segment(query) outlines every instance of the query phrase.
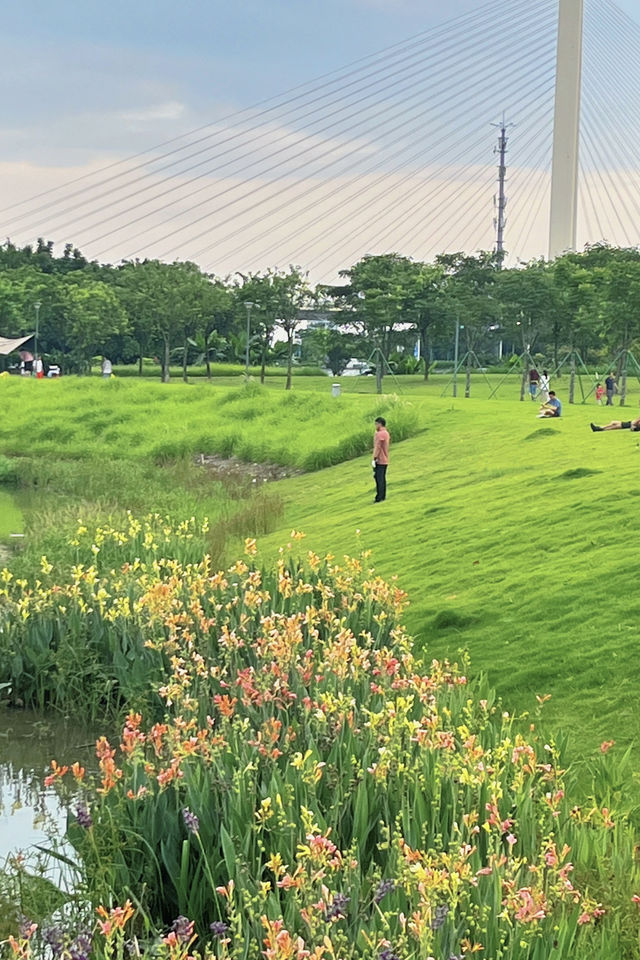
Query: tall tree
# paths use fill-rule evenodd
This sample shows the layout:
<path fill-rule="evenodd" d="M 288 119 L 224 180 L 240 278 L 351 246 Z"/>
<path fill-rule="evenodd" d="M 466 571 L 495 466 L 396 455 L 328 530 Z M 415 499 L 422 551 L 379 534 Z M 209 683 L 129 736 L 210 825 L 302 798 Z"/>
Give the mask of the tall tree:
<path fill-rule="evenodd" d="M 437 331 L 450 316 L 450 306 L 447 300 L 447 283 L 445 269 L 441 264 L 410 263 L 407 287 L 403 303 L 404 317 L 414 325 L 420 341 L 420 353 L 424 363 L 424 380 L 428 381 L 429 373 L 432 341 Z"/>
<path fill-rule="evenodd" d="M 444 292 L 451 312 L 461 320 L 466 344 L 466 372 L 465 397 L 470 397 L 471 375 L 473 359 L 479 340 L 496 320 L 498 313 L 498 304 L 494 296 L 495 282 L 501 266 L 502 258 L 500 254 L 489 252 L 481 252 L 475 256 L 459 253 L 445 254 L 436 257 L 436 264 L 444 269 L 448 282 Z"/>
<path fill-rule="evenodd" d="M 276 305 L 276 323 L 285 333 L 287 340 L 287 376 L 285 389 L 290 391 L 292 384 L 292 371 L 294 340 L 295 333 L 302 322 L 301 310 L 310 304 L 312 299 L 312 292 L 308 284 L 306 275 L 298 267 L 290 266 L 288 273 L 275 271 L 272 276 L 272 287 Z"/>
<path fill-rule="evenodd" d="M 77 272 L 65 275 L 63 282 L 63 293 L 67 323 L 67 336 L 73 345 L 71 353 L 77 360 L 80 366 L 91 370 L 92 359 L 95 354 L 103 351 L 105 345 L 112 336 L 125 332 L 128 326 L 128 318 L 112 287 L 100 281 L 89 281 L 79 278 Z"/>
<path fill-rule="evenodd" d="M 522 370 L 520 400 L 524 400 L 530 360 L 538 340 L 545 336 L 550 328 L 549 318 L 557 311 L 557 292 L 554 286 L 552 268 L 543 260 L 535 260 L 526 265 L 506 270 L 501 270 L 497 277 L 496 294 L 500 301 L 501 325 L 513 342 L 519 341 L 524 361 Z"/>
<path fill-rule="evenodd" d="M 349 269 L 339 272 L 347 281 L 347 285 L 328 289 L 343 307 L 342 322 L 346 327 L 356 329 L 364 333 L 373 347 L 372 356 L 375 361 L 377 393 L 382 393 L 383 379 L 387 365 L 393 332 L 397 325 L 405 320 L 403 313 L 411 283 L 413 263 L 410 259 L 394 253 L 366 256 Z"/>

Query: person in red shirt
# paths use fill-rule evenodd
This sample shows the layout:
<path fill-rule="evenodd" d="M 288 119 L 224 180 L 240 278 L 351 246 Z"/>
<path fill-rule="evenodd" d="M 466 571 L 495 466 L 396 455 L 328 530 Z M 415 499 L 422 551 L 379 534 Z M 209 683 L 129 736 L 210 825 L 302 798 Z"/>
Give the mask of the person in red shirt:
<path fill-rule="evenodd" d="M 389 461 L 389 450 L 390 436 L 386 428 L 386 420 L 382 417 L 377 417 L 375 421 L 376 431 L 374 435 L 373 460 L 373 466 L 376 485 L 376 493 L 375 502 L 380 502 L 386 500 L 386 474 Z"/>

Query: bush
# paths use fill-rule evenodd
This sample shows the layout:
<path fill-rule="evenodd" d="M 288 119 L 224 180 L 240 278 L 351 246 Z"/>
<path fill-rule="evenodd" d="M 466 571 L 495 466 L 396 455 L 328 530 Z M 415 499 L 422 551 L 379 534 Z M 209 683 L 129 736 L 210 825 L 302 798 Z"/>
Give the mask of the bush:
<path fill-rule="evenodd" d="M 211 378 L 232 377 L 240 377 L 245 375 L 245 365 L 226 363 L 211 363 Z M 296 377 L 309 377 L 326 376 L 326 372 L 319 367 L 293 365 L 292 374 Z M 117 365 L 112 368 L 116 377 L 140 377 L 138 365 Z M 154 363 L 144 363 L 142 370 L 142 378 L 161 378 L 161 365 Z M 188 366 L 187 373 L 189 378 L 206 378 L 206 368 L 203 364 L 196 366 Z M 265 377 L 286 377 L 287 373 L 286 367 L 280 366 L 268 366 L 265 371 Z M 173 365 L 169 367 L 171 377 L 182 378 L 182 366 Z M 252 367 L 250 369 L 250 377 L 259 377 L 261 372 L 260 367 Z"/>

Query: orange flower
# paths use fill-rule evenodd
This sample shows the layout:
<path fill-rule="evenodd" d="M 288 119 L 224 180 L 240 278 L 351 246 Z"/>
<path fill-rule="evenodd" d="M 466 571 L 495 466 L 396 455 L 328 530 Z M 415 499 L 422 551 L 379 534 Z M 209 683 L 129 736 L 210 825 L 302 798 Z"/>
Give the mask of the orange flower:
<path fill-rule="evenodd" d="M 463 954 L 481 952 L 484 948 L 483 944 L 478 943 L 473 943 L 467 938 L 461 939 L 461 947 Z"/>
<path fill-rule="evenodd" d="M 60 767 L 56 760 L 51 760 L 51 764 L 52 773 L 45 778 L 44 783 L 46 787 L 50 786 L 58 779 L 64 776 L 68 771 L 68 766 Z"/>
<path fill-rule="evenodd" d="M 213 699 L 218 709 L 223 716 L 230 719 L 234 714 L 237 701 L 237 697 L 230 698 L 229 695 L 224 695 L 216 694 Z"/>
<path fill-rule="evenodd" d="M 118 930 L 123 930 L 126 924 L 133 916 L 135 912 L 134 907 L 128 899 L 122 907 L 118 906 L 109 911 L 103 906 L 99 906 L 96 911 L 103 920 L 97 922 L 103 935 L 108 939 Z"/>

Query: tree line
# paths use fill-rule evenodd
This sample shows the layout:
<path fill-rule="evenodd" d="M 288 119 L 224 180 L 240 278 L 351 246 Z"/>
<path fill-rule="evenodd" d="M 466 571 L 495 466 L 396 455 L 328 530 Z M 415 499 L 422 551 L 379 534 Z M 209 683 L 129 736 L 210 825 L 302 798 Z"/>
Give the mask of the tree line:
<path fill-rule="evenodd" d="M 158 358 L 162 379 L 168 380 L 170 365 L 180 361 L 185 379 L 189 361 L 202 360 L 209 376 L 213 361 L 259 364 L 263 379 L 266 365 L 278 359 L 287 364 L 287 387 L 290 383 L 295 351 L 303 362 L 324 366 L 339 375 L 350 356 L 368 360 L 376 373 L 379 391 L 386 371 L 421 372 L 427 379 L 434 356 L 451 356 L 454 328 L 459 336 L 460 355 L 465 361 L 468 393 L 473 365 L 495 360 L 500 342 L 509 354 L 543 358 L 557 369 L 566 355 L 573 379 L 576 362 L 616 367 L 621 376 L 623 396 L 628 357 L 640 335 L 640 250 L 597 244 L 548 262 L 541 259 L 506 269 L 500 255 L 491 252 L 443 254 L 425 263 L 393 253 L 366 256 L 340 274 L 339 284 L 312 286 L 299 266 L 223 278 L 207 274 L 192 262 L 128 261 L 115 266 L 90 261 L 70 244 L 56 257 L 52 243 L 41 240 L 33 246 L 18 247 L 7 240 L 0 248 L 0 335 L 14 338 L 34 331 L 36 319 L 34 304 L 39 303 L 39 352 L 68 371 L 87 371 L 97 355 L 107 355 L 115 362 L 143 364 L 144 357 Z M 311 310 L 325 322 L 306 327 Z M 414 355 L 414 346 L 419 342 L 420 361 Z"/>

